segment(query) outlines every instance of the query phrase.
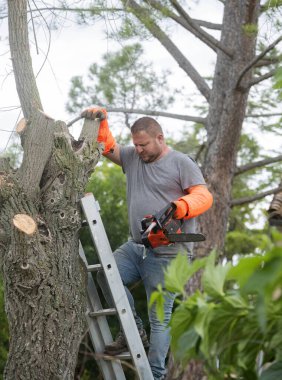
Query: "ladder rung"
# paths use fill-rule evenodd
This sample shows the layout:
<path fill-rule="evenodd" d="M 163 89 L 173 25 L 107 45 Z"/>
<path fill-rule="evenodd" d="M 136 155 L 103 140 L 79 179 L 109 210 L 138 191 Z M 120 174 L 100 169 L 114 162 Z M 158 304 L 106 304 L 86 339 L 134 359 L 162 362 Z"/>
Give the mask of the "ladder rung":
<path fill-rule="evenodd" d="M 120 354 L 112 356 L 105 354 L 103 355 L 106 355 L 102 358 L 105 360 L 113 360 L 113 358 L 121 360 L 128 360 L 132 359 L 132 357 L 130 353 L 130 352 L 126 351 L 128 352 L 124 352 Z"/>
<path fill-rule="evenodd" d="M 87 271 L 90 272 L 94 272 L 99 270 L 102 269 L 102 265 L 100 264 L 96 264 L 92 265 L 88 265 L 87 267 Z"/>
<path fill-rule="evenodd" d="M 115 308 L 111 308 L 109 309 L 104 309 L 93 312 L 89 312 L 88 315 L 91 317 L 97 317 L 107 315 L 115 315 L 117 312 Z"/>

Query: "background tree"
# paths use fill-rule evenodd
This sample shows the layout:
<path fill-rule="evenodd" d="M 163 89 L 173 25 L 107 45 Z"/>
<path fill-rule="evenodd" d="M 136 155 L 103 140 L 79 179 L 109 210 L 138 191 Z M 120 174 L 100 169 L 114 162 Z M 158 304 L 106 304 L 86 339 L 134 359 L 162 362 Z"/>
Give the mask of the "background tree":
<path fill-rule="evenodd" d="M 152 68 L 152 63 L 144 59 L 144 51 L 140 44 L 136 44 L 124 46 L 121 50 L 114 53 L 108 53 L 103 56 L 101 65 L 93 63 L 89 69 L 88 76 L 84 79 L 82 75 L 71 78 L 71 88 L 69 94 L 70 99 L 67 104 L 67 110 L 72 113 L 78 112 L 82 109 L 92 104 L 102 105 L 106 106 L 108 111 L 113 112 L 123 113 L 124 117 L 123 120 L 117 120 L 120 125 L 129 127 L 132 123 L 132 110 L 141 109 L 167 109 L 173 104 L 176 91 L 169 87 L 167 80 L 170 74 L 168 70 L 158 73 Z"/>

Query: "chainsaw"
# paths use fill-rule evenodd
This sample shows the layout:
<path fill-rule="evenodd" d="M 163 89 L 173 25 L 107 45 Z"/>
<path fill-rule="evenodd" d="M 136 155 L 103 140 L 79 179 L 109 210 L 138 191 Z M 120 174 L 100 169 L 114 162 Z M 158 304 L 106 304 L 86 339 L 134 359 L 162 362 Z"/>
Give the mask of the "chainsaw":
<path fill-rule="evenodd" d="M 199 233 L 183 233 L 181 228 L 183 224 L 183 220 L 173 218 L 173 215 L 176 209 L 176 205 L 174 203 L 170 203 L 154 215 L 149 215 L 144 217 L 141 221 L 141 236 L 142 242 L 146 248 L 155 248 L 161 246 L 166 246 L 171 245 L 175 243 L 186 242 L 197 242 L 205 240 L 205 236 Z"/>

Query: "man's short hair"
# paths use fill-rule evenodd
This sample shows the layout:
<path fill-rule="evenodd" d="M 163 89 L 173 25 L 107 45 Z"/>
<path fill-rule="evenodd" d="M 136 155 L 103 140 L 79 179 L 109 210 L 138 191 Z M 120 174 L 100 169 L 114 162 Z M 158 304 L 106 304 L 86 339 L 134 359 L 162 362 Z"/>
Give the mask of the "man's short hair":
<path fill-rule="evenodd" d="M 147 132 L 150 135 L 154 137 L 159 134 L 163 135 L 163 131 L 162 128 L 158 122 L 154 119 L 150 117 L 142 117 L 138 119 L 137 119 L 131 127 L 131 133 L 134 134 L 138 132 L 143 131 Z"/>

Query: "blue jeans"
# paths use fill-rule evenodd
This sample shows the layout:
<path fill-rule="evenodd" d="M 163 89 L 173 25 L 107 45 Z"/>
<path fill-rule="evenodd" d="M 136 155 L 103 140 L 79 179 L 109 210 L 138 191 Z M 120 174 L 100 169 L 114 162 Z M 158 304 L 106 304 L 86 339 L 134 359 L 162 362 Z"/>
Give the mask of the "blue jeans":
<path fill-rule="evenodd" d="M 142 280 L 145 288 L 148 305 L 152 292 L 156 290 L 158 284 L 164 285 L 164 276 L 163 271 L 169 263 L 171 259 L 161 257 L 157 255 L 151 249 L 147 249 L 144 253 L 144 246 L 136 243 L 130 240 L 117 249 L 114 253 L 114 255 L 121 278 L 125 286 L 125 290 L 139 331 L 144 327 L 141 318 L 137 315 L 134 304 L 134 300 L 127 286 L 136 282 Z M 154 307 L 148 309 L 150 325 L 150 346 L 148 354 L 148 359 L 153 373 L 154 379 L 160 379 L 166 372 L 165 365 L 165 361 L 168 351 L 170 343 L 170 332 L 167 326 L 170 319 L 175 295 L 171 293 L 166 299 L 164 305 L 164 322 L 162 323 L 158 320 Z M 112 303 L 110 294 L 108 292 L 108 288 L 105 284 L 104 275 L 98 274 L 98 281 L 106 299 L 110 306 Z"/>

